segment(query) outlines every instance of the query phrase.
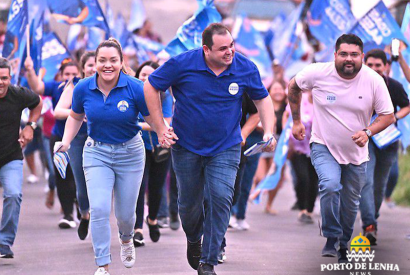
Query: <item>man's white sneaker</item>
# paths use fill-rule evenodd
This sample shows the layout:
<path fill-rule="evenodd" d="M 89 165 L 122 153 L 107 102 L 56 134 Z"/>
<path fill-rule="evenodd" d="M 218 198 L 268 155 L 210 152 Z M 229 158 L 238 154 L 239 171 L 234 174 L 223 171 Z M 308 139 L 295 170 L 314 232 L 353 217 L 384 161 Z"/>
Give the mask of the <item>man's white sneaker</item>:
<path fill-rule="evenodd" d="M 231 216 L 229 222 L 229 227 L 232 228 L 236 229 L 238 226 L 237 220 L 235 216 Z"/>
<path fill-rule="evenodd" d="M 237 229 L 240 230 L 249 230 L 250 226 L 244 219 L 238 219 L 237 222 Z"/>
<path fill-rule="evenodd" d="M 33 184 L 38 182 L 39 180 L 39 178 L 33 174 L 31 174 L 27 177 L 27 181 L 29 184 Z"/>
<path fill-rule="evenodd" d="M 133 244 L 132 239 L 131 241 L 127 243 L 123 243 L 121 239 L 120 238 L 121 249 L 120 254 L 121 260 L 126 268 L 130 268 L 134 266 L 136 256 L 135 255 L 135 248 Z"/>
<path fill-rule="evenodd" d="M 95 273 L 93 274 L 96 275 L 110 275 L 107 270 L 103 267 L 99 267 Z"/>

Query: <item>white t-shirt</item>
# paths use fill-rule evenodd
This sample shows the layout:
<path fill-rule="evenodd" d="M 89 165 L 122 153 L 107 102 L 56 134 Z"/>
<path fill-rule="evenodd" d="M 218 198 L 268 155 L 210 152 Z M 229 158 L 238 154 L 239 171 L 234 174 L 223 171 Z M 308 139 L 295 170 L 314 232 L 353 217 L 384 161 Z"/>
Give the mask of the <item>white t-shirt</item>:
<path fill-rule="evenodd" d="M 363 64 L 361 69 L 355 78 L 350 80 L 340 77 L 336 70 L 334 62 L 318 63 L 309 65 L 296 75 L 295 80 L 298 86 L 303 90 L 312 90 L 314 109 L 314 114 L 312 130 L 312 135 L 310 141 L 326 145 L 332 155 L 339 164 L 350 164 L 359 165 L 364 162 L 369 160 L 368 146 L 360 147 L 350 138 L 357 132 L 369 126 L 373 111 L 384 115 L 393 113 L 393 105 L 386 85 L 382 77 L 373 70 Z"/>

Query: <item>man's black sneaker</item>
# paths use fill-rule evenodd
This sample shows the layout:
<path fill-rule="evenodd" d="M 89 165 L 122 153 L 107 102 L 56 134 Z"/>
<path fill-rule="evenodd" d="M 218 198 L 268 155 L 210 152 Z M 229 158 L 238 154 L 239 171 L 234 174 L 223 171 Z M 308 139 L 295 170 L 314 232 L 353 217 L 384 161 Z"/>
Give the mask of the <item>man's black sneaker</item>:
<path fill-rule="evenodd" d="M 377 229 L 375 225 L 368 225 L 364 230 L 363 235 L 370 241 L 370 245 L 372 246 L 376 246 L 377 244 Z"/>
<path fill-rule="evenodd" d="M 145 245 L 145 240 L 144 242 L 143 234 L 139 232 L 136 232 L 134 235 L 133 240 L 134 246 L 137 247 L 141 247 Z"/>
<path fill-rule="evenodd" d="M 14 258 L 14 254 L 11 250 L 9 246 L 5 245 L 1 245 L 0 243 L 0 258 L 9 259 Z"/>
<path fill-rule="evenodd" d="M 75 221 L 74 221 L 72 216 L 65 216 L 60 220 L 58 225 L 60 229 L 64 229 L 75 228 L 76 226 L 76 225 Z"/>
<path fill-rule="evenodd" d="M 215 266 L 204 263 L 200 263 L 198 269 L 198 275 L 216 275 L 215 270 L 214 272 L 214 267 Z"/>
<path fill-rule="evenodd" d="M 85 240 L 88 235 L 89 227 L 90 220 L 88 219 L 81 219 L 80 222 L 78 229 L 78 235 L 80 239 L 81 240 Z"/>
<path fill-rule="evenodd" d="M 338 261 L 339 265 L 341 263 L 347 263 L 349 262 L 347 258 L 347 249 L 345 248 L 340 248 L 337 254 L 338 256 Z"/>
<path fill-rule="evenodd" d="M 199 263 L 201 257 L 202 247 L 201 240 L 198 241 L 193 243 L 187 241 L 187 258 L 188 262 L 193 269 L 196 270 L 198 269 Z"/>
<path fill-rule="evenodd" d="M 160 232 L 159 228 L 158 223 L 154 225 L 149 224 L 148 219 L 148 215 L 146 221 L 146 222 L 149 228 L 149 232 L 150 238 L 153 242 L 158 242 L 160 238 Z"/>
<path fill-rule="evenodd" d="M 337 248 L 339 244 L 338 239 L 339 238 L 327 238 L 327 241 L 322 251 L 322 257 L 336 257 L 337 255 Z"/>
<path fill-rule="evenodd" d="M 178 215 L 178 213 L 170 213 L 170 222 L 169 227 L 173 230 L 178 230 L 180 226 L 180 221 Z"/>

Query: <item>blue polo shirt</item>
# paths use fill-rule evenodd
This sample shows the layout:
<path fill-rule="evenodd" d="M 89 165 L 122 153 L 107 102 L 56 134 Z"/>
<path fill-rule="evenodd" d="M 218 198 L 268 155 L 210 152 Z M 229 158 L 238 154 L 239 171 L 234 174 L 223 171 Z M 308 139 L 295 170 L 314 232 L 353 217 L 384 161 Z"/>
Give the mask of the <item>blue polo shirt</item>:
<path fill-rule="evenodd" d="M 121 71 L 117 85 L 112 89 L 107 97 L 98 89 L 97 82 L 98 73 L 93 76 L 82 80 L 75 86 L 73 93 L 73 99 L 72 110 L 76 113 L 80 114 L 85 113 L 87 117 L 88 135 L 93 139 L 100 142 L 111 144 L 116 144 L 128 141 L 136 135 L 141 129 L 137 124 L 138 116 L 140 112 L 144 117 L 149 115 L 144 96 L 143 89 L 143 82 L 131 76 L 128 76 Z"/>
<path fill-rule="evenodd" d="M 167 90 L 163 95 L 162 100 L 162 110 L 164 118 L 168 118 L 172 117 L 173 98 L 172 97 L 171 93 Z M 159 144 L 157 134 L 153 131 L 146 131 L 142 130 L 142 136 L 144 143 L 146 149 L 151 151 L 153 149 L 152 145 L 154 145 L 155 146 Z M 140 115 L 139 118 L 139 122 L 145 122 L 144 118 Z M 152 144 L 151 146 L 150 136 L 149 138 L 150 133 L 151 135 Z"/>
<path fill-rule="evenodd" d="M 203 156 L 212 156 L 242 142 L 240 126 L 242 99 L 242 94 L 246 91 L 252 100 L 259 100 L 268 96 L 268 92 L 263 85 L 256 65 L 241 54 L 235 53 L 232 64 L 222 73 L 218 77 L 206 66 L 202 48 L 198 48 L 173 57 L 152 73 L 149 77 L 149 82 L 155 89 L 164 91 L 171 86 L 176 101 L 173 119 L 173 125 L 175 132 L 179 138 L 178 144 L 190 151 Z"/>
<path fill-rule="evenodd" d="M 52 81 L 50 82 L 45 82 L 44 85 L 44 96 L 50 96 L 52 100 L 53 108 L 54 110 L 63 92 L 66 82 L 60 82 Z M 52 134 L 61 138 L 63 137 L 66 121 L 66 119 L 62 120 L 60 120 L 56 119 L 52 130 Z M 79 131 L 80 134 L 85 134 L 87 131 L 87 127 L 85 123 L 84 122 Z M 76 85 L 79 79 L 80 78 L 74 78 L 73 80 L 73 84 Z"/>

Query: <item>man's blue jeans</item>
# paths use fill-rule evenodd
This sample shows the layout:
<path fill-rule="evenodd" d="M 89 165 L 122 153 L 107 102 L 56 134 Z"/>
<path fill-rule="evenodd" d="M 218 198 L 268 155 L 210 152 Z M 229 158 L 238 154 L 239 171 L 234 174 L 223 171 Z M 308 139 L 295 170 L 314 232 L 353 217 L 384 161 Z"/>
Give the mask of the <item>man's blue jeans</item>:
<path fill-rule="evenodd" d="M 3 187 L 3 208 L 0 231 L 0 244 L 5 245 L 10 247 L 13 245 L 16 235 L 18 226 L 21 202 L 22 200 L 22 193 L 23 171 L 23 160 L 15 160 L 6 164 L 0 168 L 0 181 Z"/>
<path fill-rule="evenodd" d="M 240 160 L 241 147 L 240 143 L 213 156 L 206 157 L 195 154 L 175 143 L 172 148 L 172 156 L 173 166 L 176 176 L 178 188 L 178 204 L 182 225 L 189 242 L 197 242 L 203 236 L 201 262 L 215 265 L 219 264 L 217 260 L 222 241 L 228 226 L 234 191 L 235 180 Z"/>
<path fill-rule="evenodd" d="M 361 193 L 360 206 L 361 216 L 363 227 L 364 228 L 370 225 L 377 225 L 377 219 L 379 215 L 379 211 L 384 198 L 387 183 L 392 165 L 397 161 L 398 155 L 398 147 L 399 149 L 398 141 L 383 149 L 377 148 L 373 141 L 369 141 L 369 149 L 370 161 L 368 162 L 367 175 L 367 180 Z"/>
<path fill-rule="evenodd" d="M 136 218 L 135 212 L 137 200 L 142 180 L 145 162 L 145 151 L 143 142 L 140 134 L 137 134 L 134 138 L 124 143 L 115 145 L 96 142 L 89 138 L 86 142 L 84 148 L 83 161 L 88 194 L 90 205 L 90 225 L 96 263 L 99 267 L 111 263 L 110 245 L 111 237 L 110 216 L 112 201 L 112 197 L 114 197 L 114 208 L 120 237 L 122 241 L 127 241 L 132 239 L 134 232 L 134 226 Z"/>
<path fill-rule="evenodd" d="M 353 232 L 355 219 L 359 208 L 360 192 L 366 181 L 366 172 L 367 162 L 357 165 L 350 164 L 342 165 L 337 162 L 331 154 L 326 146 L 321 144 L 311 143 L 311 159 L 317 173 L 319 181 L 319 188 L 322 222 L 323 236 L 327 238 L 339 238 L 341 248 L 346 248 Z"/>

